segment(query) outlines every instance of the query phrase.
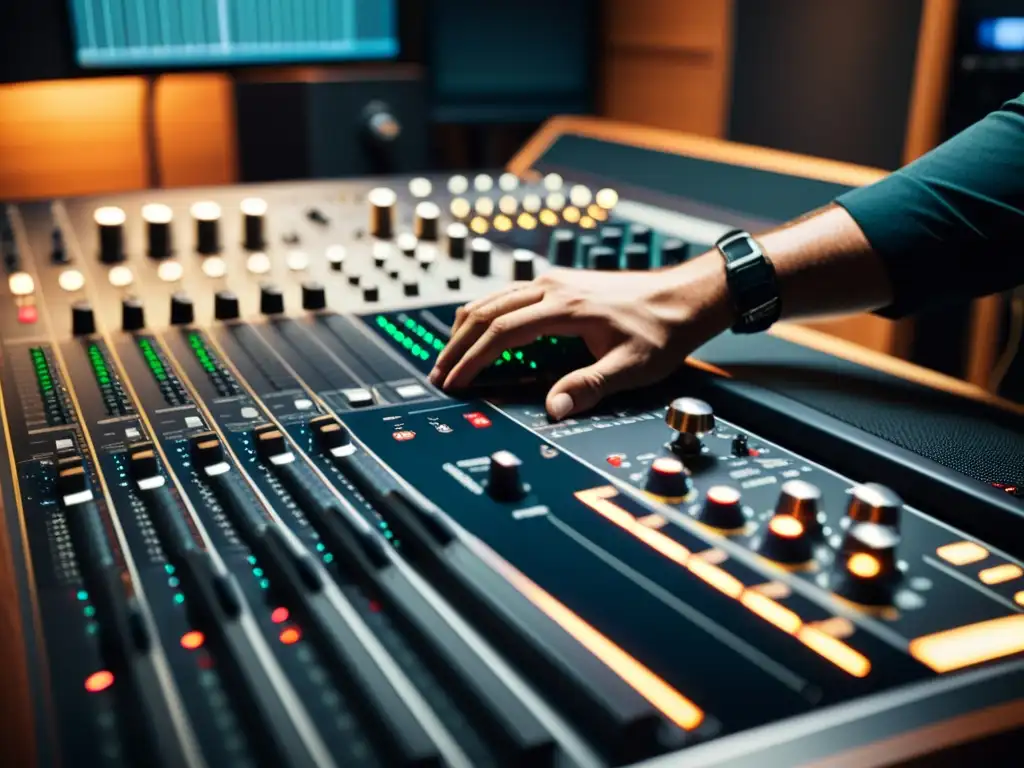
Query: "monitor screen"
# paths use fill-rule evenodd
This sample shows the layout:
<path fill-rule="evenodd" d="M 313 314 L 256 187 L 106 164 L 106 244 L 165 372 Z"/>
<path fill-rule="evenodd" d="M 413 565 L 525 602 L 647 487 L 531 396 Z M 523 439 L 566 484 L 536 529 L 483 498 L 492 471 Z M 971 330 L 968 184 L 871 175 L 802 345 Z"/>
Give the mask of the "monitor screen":
<path fill-rule="evenodd" d="M 399 56 L 396 0 L 69 0 L 76 59 L 80 67 L 119 69 L 210 67 L 348 60 L 389 59 Z"/>
<path fill-rule="evenodd" d="M 1024 52 L 1024 18 L 1018 17 L 985 18 L 977 25 L 977 44 L 983 50 L 1006 52 Z"/>

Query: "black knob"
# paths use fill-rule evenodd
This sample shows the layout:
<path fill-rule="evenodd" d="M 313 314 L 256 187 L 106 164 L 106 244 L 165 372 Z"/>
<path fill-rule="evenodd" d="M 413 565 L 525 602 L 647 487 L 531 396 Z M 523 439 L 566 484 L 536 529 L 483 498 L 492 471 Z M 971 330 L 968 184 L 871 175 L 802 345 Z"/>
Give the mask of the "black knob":
<path fill-rule="evenodd" d="M 582 234 L 577 237 L 575 246 L 575 254 L 573 262 L 574 266 L 581 268 L 586 268 L 590 266 L 590 250 L 599 244 L 599 238 L 593 234 Z"/>
<path fill-rule="evenodd" d="M 257 427 L 253 432 L 253 440 L 257 453 L 265 459 L 289 453 L 289 446 L 282 431 L 272 424 L 265 424 Z"/>
<path fill-rule="evenodd" d="M 55 264 L 65 264 L 69 261 L 63 236 L 62 230 L 58 227 L 54 227 L 51 234 L 51 262 Z"/>
<path fill-rule="evenodd" d="M 440 211 L 438 207 L 435 203 L 428 201 L 423 201 L 416 206 L 415 215 L 415 234 L 421 241 L 435 242 L 438 238 L 438 227 L 440 216 Z"/>
<path fill-rule="evenodd" d="M 572 267 L 575 263 L 575 243 L 576 235 L 571 229 L 554 229 L 550 236 L 548 258 L 550 263 L 563 267 Z"/>
<path fill-rule="evenodd" d="M 888 488 L 875 482 L 856 486 L 850 496 L 847 512 L 852 521 L 859 523 L 873 523 L 898 529 L 900 524 L 900 518 L 902 507 L 902 500 L 898 495 Z"/>
<path fill-rule="evenodd" d="M 204 468 L 226 461 L 226 453 L 223 445 L 217 434 L 212 431 L 206 431 L 193 436 L 190 440 L 190 452 L 194 461 L 199 467 Z"/>
<path fill-rule="evenodd" d="M 376 285 L 370 284 L 364 284 L 362 292 L 363 297 L 363 301 L 372 303 L 379 301 L 379 289 Z"/>
<path fill-rule="evenodd" d="M 589 257 L 589 264 L 592 269 L 603 271 L 614 271 L 618 269 L 619 265 L 619 252 L 605 245 L 596 245 L 590 248 Z"/>
<path fill-rule="evenodd" d="M 652 242 L 652 231 L 648 226 L 641 224 L 633 224 L 630 229 L 631 243 L 646 245 L 649 249 Z"/>
<path fill-rule="evenodd" d="M 347 277 L 348 283 L 353 286 L 359 286 L 361 281 L 361 275 L 357 273 L 350 273 Z"/>
<path fill-rule="evenodd" d="M 691 488 L 691 483 L 689 475 L 681 462 L 676 459 L 667 457 L 654 459 L 649 470 L 645 486 L 645 491 L 669 501 L 680 501 L 688 494 Z"/>
<path fill-rule="evenodd" d="M 243 219 L 243 248 L 254 252 L 263 250 L 266 243 L 264 229 L 265 216 L 268 208 L 266 201 L 260 198 L 247 198 L 241 201 L 240 207 Z"/>
<path fill-rule="evenodd" d="M 661 266 L 667 266 L 681 263 L 686 260 L 688 252 L 687 244 L 681 240 L 676 238 L 669 238 L 662 241 L 661 246 Z"/>
<path fill-rule="evenodd" d="M 203 201 L 193 205 L 191 211 L 196 227 L 196 251 L 203 255 L 211 255 L 219 253 L 221 249 L 220 236 L 220 226 L 221 210 L 219 205 L 210 201 Z"/>
<path fill-rule="evenodd" d="M 490 276 L 491 268 L 492 244 L 487 238 L 478 237 L 473 239 L 471 246 L 471 271 L 473 275 L 480 277 Z"/>
<path fill-rule="evenodd" d="M 406 257 L 413 258 L 417 255 L 418 242 L 418 238 L 411 233 L 401 233 L 396 239 L 396 244 L 399 249 Z"/>
<path fill-rule="evenodd" d="M 631 243 L 624 248 L 626 268 L 630 270 L 641 271 L 645 271 L 650 269 L 651 263 L 650 251 L 647 245 L 640 243 Z"/>
<path fill-rule="evenodd" d="M 260 292 L 260 310 L 262 314 L 269 315 L 280 314 L 284 312 L 284 299 L 283 292 L 276 285 L 261 285 Z"/>
<path fill-rule="evenodd" d="M 403 292 L 406 297 L 414 297 L 419 295 L 419 282 L 414 278 L 408 278 L 403 281 Z"/>
<path fill-rule="evenodd" d="M 302 284 L 302 305 L 303 309 L 311 311 L 321 310 L 326 307 L 326 297 L 325 288 L 320 282 L 309 281 Z"/>
<path fill-rule="evenodd" d="M 514 501 L 522 498 L 526 492 L 520 476 L 521 460 L 509 451 L 502 450 L 492 454 L 490 458 L 487 491 L 492 498 L 501 501 Z"/>
<path fill-rule="evenodd" d="M 169 258 L 173 253 L 171 224 L 173 217 L 172 209 L 166 205 L 158 203 L 143 205 L 142 216 L 146 223 L 147 241 L 147 252 L 150 257 L 156 259 L 162 259 Z"/>
<path fill-rule="evenodd" d="M 174 325 L 186 325 L 194 322 L 194 307 L 192 299 L 185 293 L 177 292 L 171 295 L 170 323 Z"/>
<path fill-rule="evenodd" d="M 126 218 L 125 213 L 121 208 L 110 206 L 97 209 L 94 213 L 94 220 L 98 226 L 100 259 L 104 263 L 108 264 L 119 263 L 125 259 L 124 248 L 124 225 Z"/>
<path fill-rule="evenodd" d="M 721 485 L 709 488 L 698 514 L 698 520 L 707 525 L 724 530 L 737 530 L 743 528 L 747 523 L 747 518 L 742 507 L 740 491 L 734 487 Z"/>
<path fill-rule="evenodd" d="M 622 246 L 624 235 L 622 228 L 617 226 L 605 226 L 600 233 L 600 237 L 602 244 L 609 247 L 618 252 Z"/>
<path fill-rule="evenodd" d="M 733 439 L 731 445 L 731 450 L 733 455 L 739 457 L 746 457 L 750 455 L 750 452 L 747 435 L 743 434 L 738 434 Z"/>
<path fill-rule="evenodd" d="M 789 515 L 799 520 L 809 533 L 816 534 L 821 530 L 822 526 L 819 516 L 822 493 L 818 487 L 803 480 L 790 480 L 782 485 L 775 509 L 776 514 Z"/>
<path fill-rule="evenodd" d="M 808 531 L 802 522 L 792 515 L 784 514 L 776 514 L 768 522 L 759 540 L 755 542 L 755 549 L 762 555 L 779 563 L 794 564 L 807 562 L 812 556 L 812 542 Z"/>
<path fill-rule="evenodd" d="M 128 297 L 122 300 L 122 328 L 124 332 L 138 331 L 145 327 L 144 310 L 144 306 L 141 299 L 134 297 Z"/>
<path fill-rule="evenodd" d="M 461 278 L 457 275 L 452 275 L 446 278 L 446 285 L 449 290 L 461 290 Z"/>
<path fill-rule="evenodd" d="M 456 222 L 448 226 L 447 231 L 449 254 L 450 258 L 461 260 L 465 258 L 466 248 L 466 242 L 468 235 L 468 228 L 463 224 Z"/>
<path fill-rule="evenodd" d="M 222 290 L 215 293 L 214 311 L 215 319 L 220 320 L 233 320 L 238 318 L 240 314 L 238 295 L 230 291 Z"/>
<path fill-rule="evenodd" d="M 890 603 L 899 577 L 896 560 L 896 551 L 901 538 L 893 527 L 871 523 L 855 523 L 847 531 L 834 566 L 833 588 L 836 593 L 854 602 L 867 605 L 884 605 Z"/>
<path fill-rule="evenodd" d="M 393 190 L 383 187 L 378 187 L 370 191 L 367 197 L 370 207 L 370 234 L 376 238 L 387 239 L 393 236 L 394 211 L 397 198 L 396 194 Z"/>
<path fill-rule="evenodd" d="M 533 279 L 535 275 L 535 264 L 534 260 L 535 254 L 531 251 L 524 249 L 515 249 L 513 252 L 513 280 L 518 281 L 528 281 Z"/>
<path fill-rule="evenodd" d="M 346 250 L 344 246 L 340 245 L 332 245 L 327 248 L 325 252 L 325 257 L 332 271 L 343 271 L 346 257 Z"/>
<path fill-rule="evenodd" d="M 85 302 L 79 302 L 72 305 L 72 332 L 74 336 L 88 335 L 92 334 L 96 331 L 94 311 L 89 303 Z"/>
<path fill-rule="evenodd" d="M 315 417 L 309 421 L 309 426 L 321 450 L 336 455 L 342 455 L 352 452 L 351 439 L 347 429 L 332 415 L 329 414 Z"/>

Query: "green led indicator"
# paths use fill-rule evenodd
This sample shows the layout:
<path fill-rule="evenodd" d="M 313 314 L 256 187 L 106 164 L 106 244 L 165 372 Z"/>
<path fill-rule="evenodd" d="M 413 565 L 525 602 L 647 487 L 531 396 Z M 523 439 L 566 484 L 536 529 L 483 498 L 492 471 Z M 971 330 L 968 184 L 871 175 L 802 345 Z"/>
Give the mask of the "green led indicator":
<path fill-rule="evenodd" d="M 535 369 L 538 367 L 536 362 L 535 361 L 531 361 L 529 365 L 531 369 Z"/>
<path fill-rule="evenodd" d="M 422 349 L 418 344 L 413 344 L 411 350 L 414 355 L 419 356 L 423 350 Z"/>
<path fill-rule="evenodd" d="M 167 574 L 172 574 L 176 571 L 175 570 L 174 566 L 168 563 L 164 567 Z"/>
<path fill-rule="evenodd" d="M 502 354 L 502 358 L 506 361 L 510 361 L 511 359 L 511 354 L 509 350 L 505 350 Z"/>
<path fill-rule="evenodd" d="M 323 556 L 323 561 L 325 564 L 329 564 L 333 561 L 334 557 L 332 553 L 328 553 L 324 555 Z"/>
<path fill-rule="evenodd" d="M 254 567 L 252 570 L 253 575 L 258 578 L 262 577 L 264 573 L 262 569 L 258 567 Z"/>
<path fill-rule="evenodd" d="M 423 339 L 425 343 L 432 344 L 436 338 L 430 333 L 428 332 L 423 335 Z"/>
<path fill-rule="evenodd" d="M 520 361 L 523 360 L 524 356 L 523 352 L 518 350 L 515 354 L 515 358 Z"/>
<path fill-rule="evenodd" d="M 326 548 L 324 544 L 322 542 L 318 542 L 316 545 L 316 550 L 319 552 L 324 552 Z"/>
<path fill-rule="evenodd" d="M 180 580 L 175 576 L 171 576 L 168 580 L 168 585 L 172 588 L 177 588 L 180 584 Z"/>
<path fill-rule="evenodd" d="M 259 580 L 259 586 L 264 590 L 269 588 L 269 584 L 270 584 L 269 580 L 265 578 Z"/>
<path fill-rule="evenodd" d="M 88 598 L 88 592 L 84 590 L 79 590 L 76 596 L 79 601 L 86 601 Z"/>
<path fill-rule="evenodd" d="M 85 607 L 84 611 L 84 615 L 88 618 L 95 616 L 96 610 L 94 606 L 89 605 Z"/>
<path fill-rule="evenodd" d="M 251 555 L 247 557 L 248 562 L 252 565 L 256 565 L 256 557 L 252 555 Z"/>
<path fill-rule="evenodd" d="M 177 593 L 174 597 L 174 602 L 179 605 L 184 603 L 184 597 L 181 593 Z"/>
<path fill-rule="evenodd" d="M 381 315 L 376 316 L 376 321 L 379 327 L 383 328 L 387 328 L 388 323 L 387 319 Z"/>

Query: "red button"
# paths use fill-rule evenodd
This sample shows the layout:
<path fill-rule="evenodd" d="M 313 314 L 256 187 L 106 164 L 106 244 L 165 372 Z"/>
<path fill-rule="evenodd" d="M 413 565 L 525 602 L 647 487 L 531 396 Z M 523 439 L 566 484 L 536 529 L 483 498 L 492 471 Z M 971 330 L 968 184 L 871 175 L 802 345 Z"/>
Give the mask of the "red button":
<path fill-rule="evenodd" d="M 395 431 L 392 436 L 397 441 L 408 441 L 414 438 L 416 433 L 412 431 Z"/>
<path fill-rule="evenodd" d="M 624 454 L 613 454 L 606 457 L 606 462 L 615 467 L 619 467 L 622 465 L 624 458 Z"/>
<path fill-rule="evenodd" d="M 35 305 L 26 305 L 18 308 L 18 321 L 23 324 L 33 324 L 37 322 L 38 316 L 38 312 Z"/>
<path fill-rule="evenodd" d="M 480 412 L 470 412 L 472 413 L 463 414 L 464 418 L 473 426 L 476 428 L 485 428 L 490 427 L 492 423 L 489 418 Z"/>

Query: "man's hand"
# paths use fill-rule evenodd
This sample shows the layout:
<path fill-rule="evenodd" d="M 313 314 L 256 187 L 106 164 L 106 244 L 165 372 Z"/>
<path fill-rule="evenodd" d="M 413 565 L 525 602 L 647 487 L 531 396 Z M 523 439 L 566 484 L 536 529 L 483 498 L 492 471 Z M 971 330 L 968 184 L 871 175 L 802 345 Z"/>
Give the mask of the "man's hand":
<path fill-rule="evenodd" d="M 518 283 L 458 309 L 451 340 L 443 350 L 430 376 L 431 382 L 448 390 L 465 387 L 506 348 L 521 346 L 544 334 L 579 336 L 584 340 L 597 362 L 566 375 L 553 386 L 545 399 L 548 413 L 556 420 L 591 408 L 610 393 L 659 381 L 678 368 L 693 349 L 732 325 L 721 257 L 712 252 L 677 267 L 648 272 L 599 272 L 565 269 L 554 269 L 528 283 Z"/>

